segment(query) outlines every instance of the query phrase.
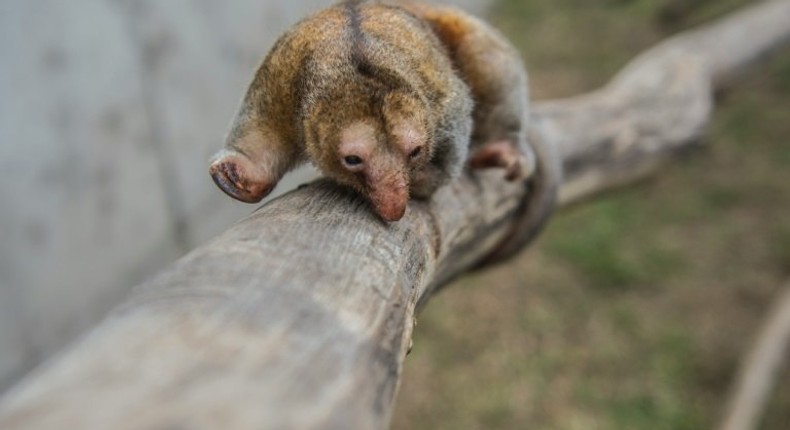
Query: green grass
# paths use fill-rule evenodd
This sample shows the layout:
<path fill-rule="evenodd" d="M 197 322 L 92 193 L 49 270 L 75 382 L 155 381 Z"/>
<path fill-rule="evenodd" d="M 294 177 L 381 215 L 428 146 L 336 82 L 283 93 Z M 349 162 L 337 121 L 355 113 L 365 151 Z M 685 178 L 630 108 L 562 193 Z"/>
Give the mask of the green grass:
<path fill-rule="evenodd" d="M 394 418 L 394 429 L 706 429 L 715 426 L 739 361 L 772 300 L 790 276 L 790 49 L 755 67 L 735 85 L 718 95 L 717 106 L 703 149 L 668 166 L 656 177 L 564 210 L 556 216 L 543 236 L 527 251 L 508 264 L 467 276 L 435 297 L 420 316 L 412 354 L 408 357 Z M 599 86 L 636 54 L 676 31 L 690 28 L 750 2 L 745 0 L 500 0 L 493 9 L 493 19 L 520 48 L 530 69 L 532 92 L 539 98 L 553 98 L 579 93 Z M 790 384 L 781 382 L 763 422 L 763 430 L 790 429 Z M 788 381 L 789 368 L 778 381 Z"/>
<path fill-rule="evenodd" d="M 626 195 L 605 197 L 569 213 L 559 215 L 555 221 L 555 231 L 557 231 L 548 247 L 549 252 L 567 263 L 568 270 L 574 270 L 590 281 L 593 286 L 602 290 L 620 290 L 643 285 L 657 285 L 684 269 L 684 261 L 677 252 L 657 244 L 651 248 L 642 246 L 643 241 L 651 239 L 652 232 L 644 230 L 643 220 L 648 219 L 639 206 L 638 195 Z"/>

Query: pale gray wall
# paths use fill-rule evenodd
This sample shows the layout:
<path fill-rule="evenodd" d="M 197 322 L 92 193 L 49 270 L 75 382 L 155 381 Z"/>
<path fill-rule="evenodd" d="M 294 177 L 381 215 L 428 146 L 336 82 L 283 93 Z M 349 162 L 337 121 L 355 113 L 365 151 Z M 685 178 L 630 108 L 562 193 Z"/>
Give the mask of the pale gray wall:
<path fill-rule="evenodd" d="M 239 100 L 257 64 L 279 34 L 303 15 L 331 2 L 323 0 L 301 0 L 285 3 L 265 0 L 78 0 L 4 0 L 0 5 L 0 193 L 0 390 L 92 325 L 134 285 L 196 245 L 217 234 L 235 220 L 250 212 L 254 207 L 232 201 L 215 189 L 206 172 L 208 158 L 218 148 Z M 312 174 L 308 170 L 280 185 L 277 191 L 285 191 Z M 481 1 L 452 1 L 477 13 L 482 9 Z"/>

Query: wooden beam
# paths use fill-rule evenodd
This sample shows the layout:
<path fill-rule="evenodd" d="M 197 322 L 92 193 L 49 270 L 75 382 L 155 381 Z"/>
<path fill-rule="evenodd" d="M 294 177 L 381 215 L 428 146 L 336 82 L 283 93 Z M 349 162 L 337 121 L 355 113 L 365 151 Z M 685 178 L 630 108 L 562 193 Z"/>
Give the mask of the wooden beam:
<path fill-rule="evenodd" d="M 326 181 L 313 182 L 266 205 L 212 241 L 190 253 L 154 279 L 136 288 L 132 297 L 78 343 L 19 383 L 0 402 L 0 429 L 285 429 L 374 429 L 387 427 L 412 331 L 415 309 L 439 286 L 477 265 L 507 233 L 526 190 L 503 181 L 498 171 L 466 176 L 439 191 L 430 202 L 411 201 L 406 218 L 391 225 L 382 224 L 359 197 Z M 567 173 L 560 194 L 565 204 L 657 171 L 662 162 L 698 141 L 711 114 L 713 86 L 732 78 L 735 72 L 790 39 L 790 1 L 764 2 L 715 24 L 675 37 L 638 57 L 601 90 L 578 97 L 536 104 L 532 116 L 533 132 L 559 148 Z"/>

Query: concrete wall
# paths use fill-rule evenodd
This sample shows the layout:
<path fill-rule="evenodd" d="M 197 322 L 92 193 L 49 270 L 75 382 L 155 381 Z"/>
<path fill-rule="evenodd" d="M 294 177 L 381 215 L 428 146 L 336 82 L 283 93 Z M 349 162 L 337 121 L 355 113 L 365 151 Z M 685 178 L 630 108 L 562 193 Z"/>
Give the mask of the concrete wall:
<path fill-rule="evenodd" d="M 330 3 L 324 0 L 273 1 L 261 0 L 82 0 L 67 2 L 55 0 L 6 0 L 0 3 L 0 170 L 5 175 L 0 183 L 0 391 L 95 323 L 136 284 L 255 208 L 232 201 L 216 190 L 206 172 L 208 157 L 218 149 L 237 104 L 257 64 L 279 34 L 305 14 Z M 277 191 L 285 191 L 313 174 L 307 169 L 281 184 Z M 477 13 L 482 9 L 480 2 L 470 0 L 453 2 Z"/>

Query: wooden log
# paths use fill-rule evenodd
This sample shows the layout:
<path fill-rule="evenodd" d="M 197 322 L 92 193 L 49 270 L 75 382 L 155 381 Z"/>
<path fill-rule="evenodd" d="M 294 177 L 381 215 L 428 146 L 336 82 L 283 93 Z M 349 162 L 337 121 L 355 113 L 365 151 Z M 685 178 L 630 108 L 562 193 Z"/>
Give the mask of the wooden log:
<path fill-rule="evenodd" d="M 370 429 L 387 428 L 412 330 L 415 310 L 438 287 L 477 265 L 506 235 L 526 190 L 503 181 L 498 171 L 466 175 L 439 191 L 429 202 L 411 201 L 405 219 L 390 226 L 380 222 L 358 196 L 325 181 L 314 182 L 267 204 L 211 242 L 190 253 L 154 279 L 137 288 L 131 298 L 78 343 L 14 387 L 0 401 L 0 429 L 216 429 Z M 790 1 L 765 2 L 713 25 L 673 38 L 635 59 L 605 88 L 587 95 L 537 104 L 532 113 L 533 132 L 560 148 L 567 174 L 560 193 L 564 204 L 656 171 L 662 161 L 699 140 L 711 111 L 713 86 L 790 38 Z"/>

